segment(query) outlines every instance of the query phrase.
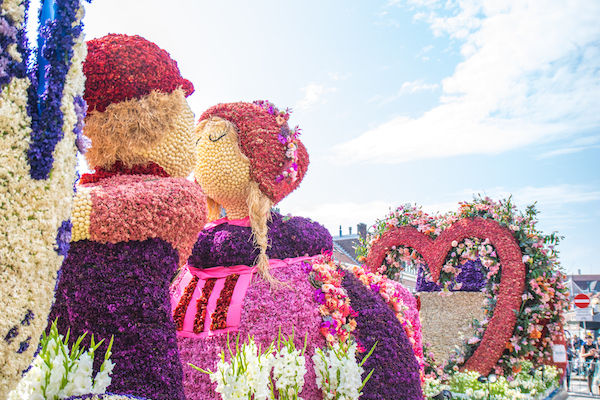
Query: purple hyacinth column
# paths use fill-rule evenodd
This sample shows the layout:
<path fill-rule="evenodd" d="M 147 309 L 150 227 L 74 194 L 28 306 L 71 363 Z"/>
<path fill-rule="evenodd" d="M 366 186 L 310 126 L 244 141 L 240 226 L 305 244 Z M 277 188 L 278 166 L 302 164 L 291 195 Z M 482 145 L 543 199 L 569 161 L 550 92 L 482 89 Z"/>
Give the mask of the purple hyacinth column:
<path fill-rule="evenodd" d="M 423 400 L 419 372 L 419 367 L 411 345 L 402 325 L 380 295 L 366 287 L 351 273 L 346 273 L 343 279 L 343 287 L 347 290 L 353 309 L 359 313 L 356 319 L 358 340 L 367 350 L 377 343 L 373 353 L 364 365 L 365 375 L 374 370 L 372 376 L 363 389 L 361 399 L 372 400 Z"/>

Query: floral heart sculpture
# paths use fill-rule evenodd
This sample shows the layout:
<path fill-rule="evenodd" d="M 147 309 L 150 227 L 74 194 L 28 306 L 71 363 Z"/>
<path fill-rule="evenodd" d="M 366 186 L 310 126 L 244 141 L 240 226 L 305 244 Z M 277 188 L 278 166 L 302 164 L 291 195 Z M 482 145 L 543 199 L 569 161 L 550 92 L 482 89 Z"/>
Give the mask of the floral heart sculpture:
<path fill-rule="evenodd" d="M 494 311 L 480 344 L 472 355 L 463 365 L 463 369 L 476 371 L 486 376 L 501 356 L 514 331 L 516 319 L 515 312 L 519 310 L 525 285 L 526 270 L 522 260 L 521 249 L 509 229 L 503 227 L 495 221 L 477 217 L 461 219 L 446 229 L 434 240 L 410 226 L 395 227 L 384 233 L 372 246 L 366 259 L 366 264 L 373 272 L 381 265 L 392 246 L 404 246 L 411 247 L 421 254 L 428 266 L 433 280 L 438 281 L 446 258 L 452 247 L 452 241 L 461 241 L 468 238 L 488 239 L 497 250 L 502 269 L 498 298 Z"/>

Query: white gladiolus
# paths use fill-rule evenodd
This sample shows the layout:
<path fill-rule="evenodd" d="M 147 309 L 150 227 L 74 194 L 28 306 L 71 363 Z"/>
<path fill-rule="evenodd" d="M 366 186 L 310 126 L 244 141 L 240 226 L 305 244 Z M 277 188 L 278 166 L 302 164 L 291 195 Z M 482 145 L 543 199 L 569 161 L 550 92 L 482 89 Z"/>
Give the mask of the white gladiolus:
<path fill-rule="evenodd" d="M 273 375 L 276 383 L 275 386 L 280 395 L 279 398 L 292 399 L 301 399 L 297 395 L 301 390 L 304 385 L 304 376 L 307 371 L 305 364 L 305 358 L 301 350 L 297 350 L 293 347 L 285 346 L 276 353 L 273 365 Z"/>
<path fill-rule="evenodd" d="M 40 342 L 41 350 L 34 360 L 29 371 L 25 375 L 14 390 L 9 393 L 8 400 L 55 400 L 92 393 L 103 394 L 111 381 L 110 374 L 114 366 L 110 359 L 112 340 L 109 345 L 100 371 L 93 378 L 93 368 L 94 352 L 102 342 L 95 343 L 92 336 L 91 348 L 85 352 L 79 346 L 85 335 L 79 338 L 70 350 L 68 340 L 58 333 L 55 322 L 53 322 L 49 336 L 44 336 Z"/>
<path fill-rule="evenodd" d="M 228 343 L 230 362 L 225 361 L 225 351 L 221 351 L 219 360 L 215 371 L 209 371 L 190 364 L 194 368 L 203 373 L 208 374 L 212 382 L 217 383 L 216 392 L 220 394 L 222 400 L 268 400 L 275 399 L 275 389 L 280 400 L 302 400 L 298 395 L 301 391 L 304 384 L 304 376 L 306 372 L 304 352 L 305 348 L 301 350 L 296 350 L 292 337 L 282 342 L 280 334 L 276 350 L 273 342 L 263 353 L 257 346 L 254 340 L 251 336 L 246 344 L 239 345 L 239 337 L 235 347 L 235 352 Z M 273 372 L 274 384 L 271 380 L 271 372 Z"/>
<path fill-rule="evenodd" d="M 369 379 L 370 375 L 363 381 L 361 377 L 364 371 L 362 365 L 372 352 L 373 348 L 367 355 L 359 365 L 356 358 L 357 343 L 336 343 L 325 351 L 318 348 L 312 358 L 316 374 L 316 379 L 317 387 L 321 389 L 323 394 L 323 398 L 327 400 L 357 400 L 361 394 L 361 390 L 365 383 Z"/>

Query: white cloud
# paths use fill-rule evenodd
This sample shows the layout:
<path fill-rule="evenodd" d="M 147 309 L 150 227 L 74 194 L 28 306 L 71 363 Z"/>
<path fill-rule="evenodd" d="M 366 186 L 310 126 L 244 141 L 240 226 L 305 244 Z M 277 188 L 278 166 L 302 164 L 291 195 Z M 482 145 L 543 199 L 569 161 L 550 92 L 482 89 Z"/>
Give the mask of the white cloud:
<path fill-rule="evenodd" d="M 443 80 L 440 104 L 417 118 L 396 117 L 336 147 L 337 160 L 341 162 L 345 160 L 396 163 L 417 159 L 460 155 L 497 153 L 536 143 L 563 139 L 600 126 L 600 113 L 596 112 L 600 90 L 600 48 L 597 43 L 600 36 L 600 3 L 582 0 L 567 2 L 560 0 L 542 2 L 536 1 L 466 1 L 448 3 L 457 8 L 443 11 L 451 17 L 442 15 L 436 3 L 424 13 L 434 33 L 449 36 L 461 41 L 461 53 L 465 60 L 456 66 L 453 75 Z"/>
<path fill-rule="evenodd" d="M 430 60 L 430 58 L 427 54 L 433 50 L 434 46 L 432 45 L 428 45 L 424 47 L 423 47 L 416 56 L 416 58 L 420 58 L 422 61 L 426 61 Z"/>
<path fill-rule="evenodd" d="M 328 74 L 330 78 L 335 81 L 341 81 L 346 80 L 351 77 L 352 74 L 350 72 L 342 73 L 336 72 L 332 72 Z"/>
<path fill-rule="evenodd" d="M 498 187 L 485 190 L 473 189 L 466 189 L 448 194 L 435 203 L 425 201 L 417 204 L 422 206 L 425 211 L 431 214 L 443 213 L 457 210 L 459 201 L 469 201 L 477 194 L 490 197 L 496 200 L 505 199 L 512 195 L 512 200 L 522 211 L 527 206 L 537 202 L 537 209 L 542 212 L 540 217 L 544 224 L 552 229 L 556 229 L 569 223 L 578 218 L 586 218 L 579 214 L 573 205 L 600 201 L 600 191 L 583 185 L 562 184 L 558 185 L 538 187 L 528 186 L 511 190 L 503 187 Z M 350 201 L 334 203 L 321 203 L 308 206 L 292 206 L 289 211 L 294 215 L 299 215 L 310 218 L 322 224 L 334 235 L 338 235 L 340 224 L 344 235 L 348 234 L 348 227 L 352 227 L 354 233 L 358 223 L 363 222 L 370 226 L 378 219 L 382 219 L 392 210 L 405 203 L 406 200 L 391 201 L 376 200 L 361 203 Z M 566 211 L 564 205 L 571 205 Z"/>
<path fill-rule="evenodd" d="M 571 154 L 587 150 L 596 148 L 600 148 L 600 136 L 591 136 L 587 137 L 579 138 L 567 144 L 566 146 L 545 152 L 536 157 L 539 159 L 544 159 L 567 154 Z"/>
<path fill-rule="evenodd" d="M 307 109 L 315 105 L 325 103 L 324 96 L 329 93 L 335 92 L 336 88 L 331 87 L 327 87 L 323 85 L 315 83 L 311 83 L 305 87 L 301 89 L 304 93 L 304 97 L 296 104 L 296 107 L 300 109 Z"/>
<path fill-rule="evenodd" d="M 426 83 L 422 80 L 417 80 L 413 81 L 407 81 L 403 83 L 398 91 L 394 95 L 385 97 L 377 95 L 367 101 L 371 103 L 376 102 L 380 104 L 386 104 L 392 102 L 396 100 L 402 96 L 409 94 L 413 94 L 418 92 L 429 91 L 433 91 L 439 88 L 439 84 Z"/>
<path fill-rule="evenodd" d="M 347 201 L 349 202 L 329 203 L 320 203 L 308 206 L 293 207 L 290 211 L 295 215 L 299 215 L 310 218 L 322 224 L 336 237 L 339 233 L 339 227 L 342 226 L 343 234 L 348 234 L 348 227 L 352 227 L 353 233 L 356 233 L 356 225 L 362 221 L 368 225 L 373 223 L 375 219 L 380 218 L 386 214 L 391 208 L 397 206 L 391 202 L 379 201 L 373 201 L 362 203 Z"/>
<path fill-rule="evenodd" d="M 506 198 L 512 194 L 512 198 L 519 207 L 524 207 L 535 202 L 542 207 L 554 210 L 568 204 L 586 203 L 594 201 L 600 201 L 600 191 L 584 185 L 564 184 L 559 185 L 545 186 L 540 187 L 528 186 L 516 189 L 511 192 L 508 188 L 498 187 L 485 190 L 485 195 L 495 199 Z M 466 194 L 475 193 L 484 193 L 484 191 L 479 191 L 471 189 L 466 189 L 462 192 Z"/>
<path fill-rule="evenodd" d="M 413 81 L 407 81 L 402 84 L 399 91 L 399 94 L 411 94 L 422 91 L 429 91 L 437 89 L 440 86 L 437 84 L 429 84 L 425 83 L 421 80 L 417 80 Z"/>

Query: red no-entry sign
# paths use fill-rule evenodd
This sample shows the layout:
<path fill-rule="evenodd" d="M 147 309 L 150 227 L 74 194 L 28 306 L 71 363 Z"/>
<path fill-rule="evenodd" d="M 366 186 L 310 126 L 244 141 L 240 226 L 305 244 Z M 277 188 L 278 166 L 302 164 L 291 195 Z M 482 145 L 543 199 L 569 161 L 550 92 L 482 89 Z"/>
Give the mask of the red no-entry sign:
<path fill-rule="evenodd" d="M 574 301 L 575 305 L 579 308 L 586 308 L 588 307 L 590 303 L 590 299 L 588 295 L 584 294 L 579 294 L 575 296 Z"/>

